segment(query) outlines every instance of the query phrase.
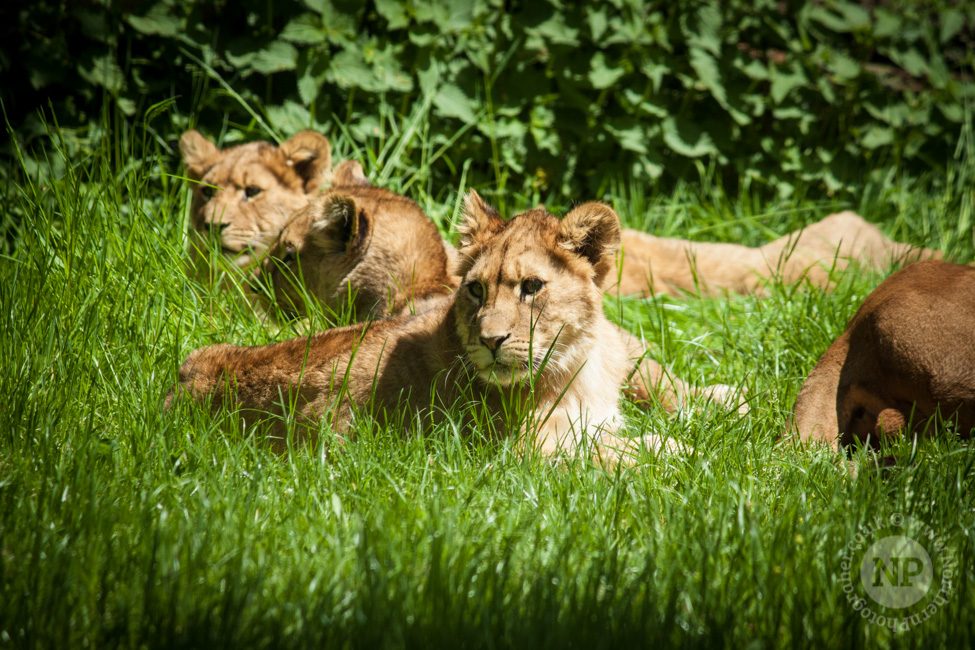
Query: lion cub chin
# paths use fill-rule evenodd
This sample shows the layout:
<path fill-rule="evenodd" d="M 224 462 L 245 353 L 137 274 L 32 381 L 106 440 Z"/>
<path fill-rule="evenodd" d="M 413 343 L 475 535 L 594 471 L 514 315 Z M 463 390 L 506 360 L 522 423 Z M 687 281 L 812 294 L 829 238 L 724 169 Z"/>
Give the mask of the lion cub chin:
<path fill-rule="evenodd" d="M 623 421 L 619 406 L 621 390 L 634 390 L 634 366 L 626 340 L 603 313 L 601 285 L 614 262 L 621 237 L 617 213 L 602 203 L 584 203 L 559 219 L 538 208 L 505 221 L 473 191 L 466 198 L 458 260 L 462 284 L 442 305 L 420 315 L 398 317 L 326 331 L 312 336 L 259 347 L 216 345 L 192 352 L 181 367 L 178 390 L 167 398 L 167 405 L 182 394 L 211 404 L 215 410 L 229 404 L 247 415 L 289 412 L 308 422 L 324 419 L 339 431 L 348 429 L 360 413 L 368 412 L 382 423 L 390 423 L 404 409 L 436 420 L 460 399 L 484 405 L 489 416 L 501 418 L 512 411 L 532 414 L 518 422 L 526 445 L 547 454 L 584 453 L 609 464 L 629 457 L 638 447 L 667 448 L 655 435 L 631 439 L 617 435 Z M 667 383 L 658 365 L 634 393 L 645 396 L 649 389 L 661 392 L 664 404 L 679 402 L 686 389 Z"/>
<path fill-rule="evenodd" d="M 842 335 L 828 348 L 806 380 L 794 405 L 794 419 L 785 434 L 797 434 L 802 441 L 816 441 L 843 448 L 858 443 L 874 446 L 887 437 L 909 433 L 913 435 L 930 434 L 938 417 L 954 420 L 961 438 L 969 438 L 975 425 L 975 283 L 975 268 L 938 261 L 917 262 L 890 276 L 866 297 Z"/>

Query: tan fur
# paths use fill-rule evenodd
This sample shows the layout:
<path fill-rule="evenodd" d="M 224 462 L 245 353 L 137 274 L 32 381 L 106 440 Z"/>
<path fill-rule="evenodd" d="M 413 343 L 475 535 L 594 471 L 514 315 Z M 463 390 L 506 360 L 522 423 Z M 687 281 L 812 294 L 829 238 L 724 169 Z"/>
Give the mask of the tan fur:
<path fill-rule="evenodd" d="M 941 253 L 892 241 L 876 227 L 852 212 L 847 211 L 829 216 L 812 225 L 757 248 L 727 243 L 710 243 L 662 238 L 632 230 L 624 230 L 622 237 L 622 262 L 618 273 L 611 274 L 606 291 L 624 295 L 663 292 L 674 294 L 688 292 L 715 295 L 724 291 L 747 294 L 763 294 L 768 278 L 779 277 L 787 284 L 807 279 L 815 286 L 829 288 L 831 268 L 844 269 L 853 259 L 866 268 L 882 269 L 893 263 L 901 264 L 922 259 L 940 259 Z"/>
<path fill-rule="evenodd" d="M 250 268 L 276 238 L 283 224 L 293 212 L 304 206 L 331 175 L 331 148 L 325 136 L 305 130 L 279 146 L 266 142 L 255 142 L 220 150 L 194 129 L 181 135 L 180 149 L 188 178 L 194 179 L 191 212 L 190 254 L 202 272 L 206 270 L 206 254 L 212 240 L 240 268 Z"/>
<path fill-rule="evenodd" d="M 615 462 L 642 445 L 658 449 L 665 445 L 655 435 L 632 439 L 617 435 L 622 422 L 619 406 L 620 390 L 631 385 L 634 365 L 627 344 L 603 313 L 601 284 L 619 245 L 619 218 L 609 207 L 598 203 L 581 204 L 561 220 L 535 209 L 505 222 L 473 192 L 468 197 L 459 253 L 464 284 L 449 300 L 429 312 L 341 328 L 269 346 L 251 348 L 221 345 L 200 349 L 189 355 L 180 372 L 180 391 L 200 400 L 211 398 L 214 408 L 233 403 L 246 417 L 256 412 L 289 413 L 280 403 L 293 404 L 298 417 L 309 421 L 325 418 L 342 432 L 364 411 L 388 424 L 400 412 L 412 423 L 416 413 L 435 420 L 457 400 L 485 405 L 488 417 L 503 418 L 506 403 L 519 402 L 534 415 L 521 425 L 527 443 L 547 454 L 578 451 L 585 437 L 595 442 L 592 452 L 600 461 Z M 664 404 L 678 404 L 683 397 L 653 364 L 647 361 Z"/>
<path fill-rule="evenodd" d="M 286 224 L 263 262 L 259 278 L 282 310 L 293 316 L 307 315 L 306 293 L 329 311 L 337 312 L 352 298 L 354 320 L 405 314 L 424 310 L 444 299 L 457 287 L 456 280 L 448 272 L 448 260 L 438 229 L 414 202 L 400 195 L 369 185 L 358 163 L 342 164 L 336 171 L 334 187 L 296 212 Z"/>
<path fill-rule="evenodd" d="M 937 261 L 917 262 L 890 276 L 867 297 L 849 323 L 845 332 L 829 347 L 803 385 L 794 407 L 794 421 L 788 429 L 804 441 L 816 441 L 844 447 L 857 441 L 876 443 L 880 438 L 909 431 L 915 435 L 929 432 L 931 418 L 938 414 L 944 418 L 954 417 L 962 437 L 970 437 L 975 421 L 975 268 Z"/>

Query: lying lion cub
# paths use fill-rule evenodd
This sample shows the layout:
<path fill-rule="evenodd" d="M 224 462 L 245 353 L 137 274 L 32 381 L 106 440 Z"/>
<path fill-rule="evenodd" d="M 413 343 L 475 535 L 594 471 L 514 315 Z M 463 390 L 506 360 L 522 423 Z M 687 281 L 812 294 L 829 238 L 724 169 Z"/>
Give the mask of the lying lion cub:
<path fill-rule="evenodd" d="M 877 443 L 881 437 L 910 432 L 915 435 L 926 433 L 933 417 L 953 418 L 962 437 L 968 438 L 975 427 L 975 268 L 937 261 L 917 262 L 892 275 L 868 295 L 849 323 L 845 332 L 827 349 L 803 385 L 794 408 L 794 429 L 803 441 L 811 440 L 846 447 L 855 441 Z"/>
<path fill-rule="evenodd" d="M 298 317 L 307 316 L 306 295 L 334 313 L 351 300 L 353 321 L 425 311 L 457 289 L 457 279 L 448 273 L 448 259 L 441 235 L 434 224 L 412 200 L 370 185 L 358 162 L 348 161 L 337 167 L 331 189 L 313 199 L 290 218 L 264 260 L 258 280 L 268 289 L 261 297 L 274 300 L 285 313 Z"/>
<path fill-rule="evenodd" d="M 463 281 L 459 290 L 439 307 L 419 315 L 399 317 L 330 330 L 313 336 L 260 347 L 217 345 L 193 351 L 181 367 L 179 391 L 201 401 L 211 397 L 214 408 L 229 402 L 244 412 L 282 412 L 282 403 L 291 404 L 302 420 L 326 418 L 339 430 L 348 429 L 358 412 L 367 411 L 386 424 L 402 409 L 435 417 L 459 399 L 484 403 L 493 417 L 502 416 L 513 399 L 535 415 L 523 427 L 529 443 L 547 454 L 577 450 L 586 435 L 594 440 L 596 456 L 611 463 L 639 445 L 660 448 L 660 440 L 651 435 L 633 440 L 616 435 L 623 422 L 619 405 L 621 389 L 646 397 L 643 386 L 630 386 L 634 368 L 623 338 L 603 313 L 601 284 L 613 266 L 621 231 L 617 214 L 603 203 L 585 203 L 560 220 L 541 209 L 532 210 L 505 222 L 472 191 L 467 197 L 459 251 Z M 669 383 L 659 365 L 643 360 L 643 380 L 664 394 L 664 403 L 677 404 L 691 392 L 680 382 Z"/>
<path fill-rule="evenodd" d="M 830 267 L 844 268 L 851 259 L 868 268 L 885 268 L 887 264 L 942 257 L 939 252 L 916 248 L 890 240 L 879 229 L 852 212 L 842 212 L 758 248 L 726 243 L 712 243 L 662 238 L 631 229 L 622 230 L 622 259 L 613 273 L 607 275 L 607 292 L 623 295 L 647 295 L 654 292 L 719 294 L 725 291 L 741 293 L 763 293 L 766 279 L 779 275 L 789 284 L 807 277 L 814 285 L 828 288 Z M 188 131 L 181 137 L 180 148 L 189 176 L 204 183 L 195 186 L 192 209 L 194 249 L 211 237 L 218 237 L 223 251 L 242 267 L 249 267 L 273 241 L 290 216 L 328 183 L 331 170 L 330 148 L 326 137 L 305 130 L 278 148 L 263 141 L 220 151 L 196 131 Z M 376 254 L 388 253 L 393 242 L 381 242 L 386 248 Z M 448 257 L 455 253 L 448 243 L 446 247 Z M 426 264 L 425 255 L 417 261 Z"/>
<path fill-rule="evenodd" d="M 249 269 L 276 238 L 284 221 L 308 202 L 329 179 L 331 172 L 331 148 L 328 139 L 314 131 L 302 131 L 278 147 L 268 142 L 254 142 L 221 150 L 195 130 L 184 132 L 180 139 L 180 149 L 187 175 L 194 180 L 191 210 L 191 230 L 190 253 L 195 263 L 206 263 L 204 254 L 212 240 L 240 268 Z"/>
<path fill-rule="evenodd" d="M 623 259 L 618 275 L 609 277 L 608 292 L 620 295 L 687 292 L 714 295 L 725 291 L 747 294 L 763 294 L 768 279 L 779 275 L 784 283 L 794 283 L 804 279 L 821 288 L 829 288 L 831 268 L 842 269 L 854 260 L 866 268 L 883 269 L 892 263 L 901 264 L 922 259 L 941 259 L 941 252 L 911 246 L 890 240 L 875 226 L 853 212 L 846 211 L 828 216 L 816 223 L 757 248 L 728 243 L 710 243 L 662 238 L 633 230 L 624 230 L 622 236 Z"/>

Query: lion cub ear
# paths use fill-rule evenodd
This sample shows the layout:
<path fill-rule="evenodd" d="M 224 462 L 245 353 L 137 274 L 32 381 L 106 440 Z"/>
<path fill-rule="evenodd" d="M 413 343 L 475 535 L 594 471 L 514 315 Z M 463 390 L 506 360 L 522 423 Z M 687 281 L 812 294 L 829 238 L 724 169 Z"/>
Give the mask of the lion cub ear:
<path fill-rule="evenodd" d="M 310 193 L 319 189 L 324 183 L 332 168 L 330 143 L 326 137 L 314 131 L 306 130 L 296 134 L 290 139 L 279 146 L 279 150 L 283 153 L 289 166 L 292 166 L 304 183 L 305 192 Z"/>
<path fill-rule="evenodd" d="M 358 161 L 350 160 L 342 163 L 335 168 L 332 181 L 332 186 L 372 186 L 365 174 L 362 166 Z"/>
<path fill-rule="evenodd" d="M 326 253 L 337 253 L 349 251 L 355 246 L 366 231 L 368 226 L 366 216 L 359 213 L 354 199 L 348 195 L 338 194 L 329 194 L 322 202 L 309 229 L 309 234 L 315 244 Z"/>
<path fill-rule="evenodd" d="M 615 256 L 620 247 L 621 229 L 619 217 L 609 206 L 598 202 L 587 202 L 571 210 L 561 221 L 558 236 L 559 245 L 587 260 L 595 268 L 594 280 L 596 284 L 601 286 L 603 279 L 615 266 Z"/>
<path fill-rule="evenodd" d="M 494 208 L 485 203 L 475 190 L 471 190 L 465 197 L 462 215 L 462 222 L 457 226 L 460 237 L 458 246 L 457 267 L 453 270 L 454 274 L 462 276 L 467 273 L 486 244 L 505 228 L 505 222 Z"/>
<path fill-rule="evenodd" d="M 179 143 L 180 152 L 188 176 L 194 180 L 200 180 L 210 167 L 215 163 L 211 159 L 218 154 L 219 150 L 214 143 L 208 140 L 196 130 L 189 130 L 182 134 Z"/>

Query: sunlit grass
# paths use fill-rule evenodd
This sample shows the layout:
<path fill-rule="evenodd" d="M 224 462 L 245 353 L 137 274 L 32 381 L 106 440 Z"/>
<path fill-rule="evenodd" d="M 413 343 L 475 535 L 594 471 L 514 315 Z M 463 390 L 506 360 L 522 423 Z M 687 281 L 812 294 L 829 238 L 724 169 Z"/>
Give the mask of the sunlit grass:
<path fill-rule="evenodd" d="M 240 290 L 209 287 L 188 275 L 183 253 L 184 186 L 168 177 L 177 162 L 153 145 L 126 156 L 136 138 L 120 133 L 80 156 L 63 156 L 58 177 L 25 177 L 5 188 L 7 247 L 0 262 L 0 392 L 0 647 L 321 647 L 325 646 L 620 647 L 684 646 L 963 647 L 971 645 L 975 451 L 949 440 L 922 441 L 912 461 L 882 475 L 861 458 L 857 474 L 830 452 L 776 443 L 803 378 L 883 273 L 843 273 L 834 292 L 772 284 L 769 297 L 606 299 L 606 312 L 645 339 L 652 354 L 677 376 L 699 384 L 720 382 L 745 388 L 752 408 L 745 416 L 703 403 L 678 414 L 625 406 L 630 432 L 673 436 L 696 450 L 684 455 L 648 455 L 634 468 L 607 471 L 581 460 L 552 461 L 518 452 L 515 440 L 492 441 L 482 432 L 414 424 L 408 414 L 396 430 L 381 430 L 367 420 L 343 446 L 325 424 L 313 444 L 278 456 L 260 438 L 243 436 L 235 413 L 211 415 L 186 403 L 164 413 L 162 403 L 187 352 L 214 341 L 261 345 L 322 327 L 326 319 L 279 325 L 263 316 Z M 626 224 L 663 235 L 759 244 L 841 208 L 853 208 L 901 240 L 941 249 L 963 261 L 975 259 L 971 235 L 972 157 L 965 154 L 945 182 L 888 180 L 882 187 L 865 186 L 863 205 L 842 205 L 823 200 L 728 197 L 717 187 L 682 187 L 668 194 L 626 184 L 602 197 L 542 197 L 553 211 L 567 212 L 571 202 L 596 198 L 612 201 Z M 945 535 L 959 556 L 954 594 L 922 628 L 898 635 L 866 622 L 847 602 L 839 581 L 843 549 L 866 520 L 895 512 L 915 517 Z M 478 184 L 459 170 L 457 187 L 429 188 L 420 169 L 400 160 L 386 176 L 391 190 L 406 189 L 449 235 L 463 191 Z M 407 148 L 393 141 L 366 151 L 366 168 Z M 507 196 L 507 215 L 532 205 L 539 197 Z M 362 151 L 362 147 L 337 136 L 336 151 Z M 390 132 L 408 133 L 407 119 Z"/>

